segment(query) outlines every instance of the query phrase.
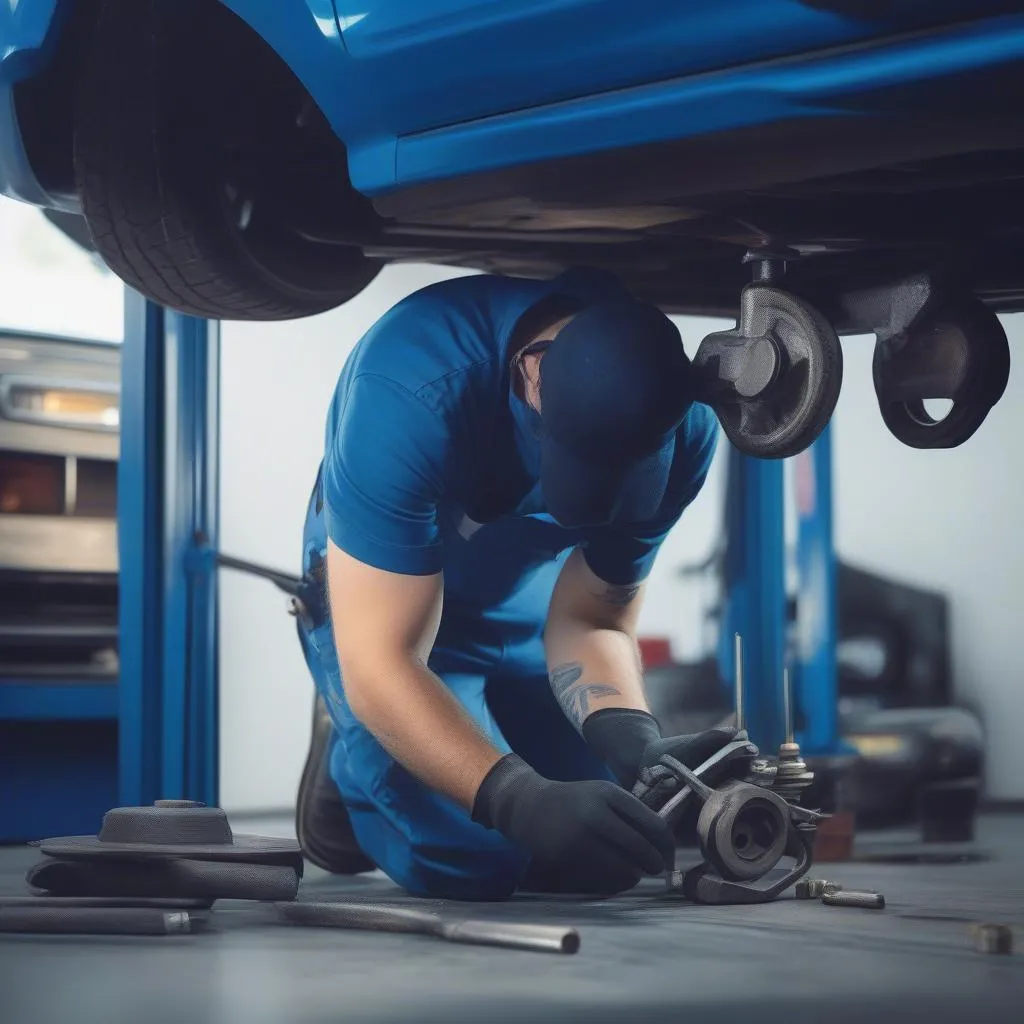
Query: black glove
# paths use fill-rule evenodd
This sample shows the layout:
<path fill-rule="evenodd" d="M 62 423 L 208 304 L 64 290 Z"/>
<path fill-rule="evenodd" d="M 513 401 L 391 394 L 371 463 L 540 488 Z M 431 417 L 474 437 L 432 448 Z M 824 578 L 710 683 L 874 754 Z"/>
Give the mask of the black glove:
<path fill-rule="evenodd" d="M 736 730 L 732 728 L 711 729 L 700 733 L 663 738 L 656 720 L 647 712 L 631 709 L 608 708 L 599 710 L 587 717 L 582 726 L 582 734 L 589 747 L 600 757 L 625 788 L 632 789 L 642 769 L 657 764 L 661 757 L 668 754 L 693 770 L 735 738 Z"/>
<path fill-rule="evenodd" d="M 486 776 L 476 796 L 472 813 L 473 820 L 497 831 L 532 854 L 536 865 L 577 880 L 579 893 L 610 895 L 635 887 L 644 874 L 656 875 L 667 869 L 675 852 L 671 830 L 657 814 L 631 795 L 606 780 L 557 782 L 543 778 L 514 753 L 503 757 Z"/>

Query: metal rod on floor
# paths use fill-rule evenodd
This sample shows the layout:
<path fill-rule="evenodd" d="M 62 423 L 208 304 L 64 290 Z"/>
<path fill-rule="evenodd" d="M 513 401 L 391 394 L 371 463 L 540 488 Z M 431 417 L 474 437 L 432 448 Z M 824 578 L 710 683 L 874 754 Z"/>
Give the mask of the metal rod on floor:
<path fill-rule="evenodd" d="M 573 928 L 494 921 L 447 919 L 436 913 L 410 908 L 358 902 L 288 902 L 275 904 L 277 911 L 285 921 L 294 925 L 422 934 L 457 943 L 496 946 L 541 952 L 575 954 L 581 946 L 578 932 Z"/>
<path fill-rule="evenodd" d="M 165 935 L 189 933 L 192 929 L 192 916 L 185 912 L 169 912 L 145 908 L 58 908 L 41 906 L 37 907 L 0 907 L 0 933 L 144 935 Z"/>

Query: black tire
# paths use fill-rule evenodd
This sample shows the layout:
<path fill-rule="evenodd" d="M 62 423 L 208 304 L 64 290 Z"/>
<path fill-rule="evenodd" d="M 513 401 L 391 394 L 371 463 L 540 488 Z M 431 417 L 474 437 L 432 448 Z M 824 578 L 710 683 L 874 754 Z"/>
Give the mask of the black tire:
<path fill-rule="evenodd" d="M 98 252 L 116 275 L 154 302 L 191 315 L 230 320 L 283 320 L 312 315 L 340 305 L 361 291 L 378 273 L 382 263 L 367 258 L 359 248 L 314 242 L 291 230 L 278 199 L 296 195 L 321 197 L 330 215 L 343 214 L 355 231 L 373 216 L 369 203 L 348 185 L 344 148 L 312 107 L 302 86 L 264 42 L 222 4 L 203 0 L 104 0 L 79 86 L 74 141 L 75 172 L 84 213 Z"/>

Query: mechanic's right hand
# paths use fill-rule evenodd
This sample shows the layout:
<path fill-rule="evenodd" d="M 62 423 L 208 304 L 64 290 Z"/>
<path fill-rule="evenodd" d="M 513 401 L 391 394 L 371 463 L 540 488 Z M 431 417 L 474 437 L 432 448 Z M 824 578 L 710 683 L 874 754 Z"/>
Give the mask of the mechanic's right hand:
<path fill-rule="evenodd" d="M 564 875 L 570 872 L 580 882 L 580 891 L 609 896 L 629 889 L 636 885 L 644 874 L 656 875 L 670 868 L 674 852 L 674 838 L 668 825 L 652 810 L 616 784 L 606 781 L 555 782 L 542 777 L 513 753 L 502 758 L 484 778 L 473 805 L 473 820 L 496 830 L 531 853 L 538 864 Z"/>

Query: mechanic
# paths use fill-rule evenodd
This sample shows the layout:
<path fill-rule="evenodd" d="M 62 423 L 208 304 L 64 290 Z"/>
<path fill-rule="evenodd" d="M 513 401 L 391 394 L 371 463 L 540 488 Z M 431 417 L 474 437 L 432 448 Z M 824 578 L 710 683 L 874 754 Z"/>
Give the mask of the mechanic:
<path fill-rule="evenodd" d="M 324 582 L 324 621 L 299 623 L 299 636 L 320 697 L 297 809 L 298 836 L 308 859 L 334 873 L 356 873 L 378 867 L 413 895 L 465 899 L 499 899 L 519 891 L 614 895 L 667 868 L 675 840 L 661 819 L 629 792 L 641 768 L 669 752 L 694 768 L 731 739 L 732 729 L 664 739 L 645 702 L 636 629 L 646 579 L 660 545 L 705 481 L 716 443 L 717 421 L 708 406 L 694 402 L 692 372 L 677 329 L 662 311 L 634 300 L 606 273 L 580 269 L 546 282 L 480 275 L 433 284 L 399 302 L 364 335 L 343 368 L 327 420 L 325 450 L 304 526 L 304 571 Z"/>

